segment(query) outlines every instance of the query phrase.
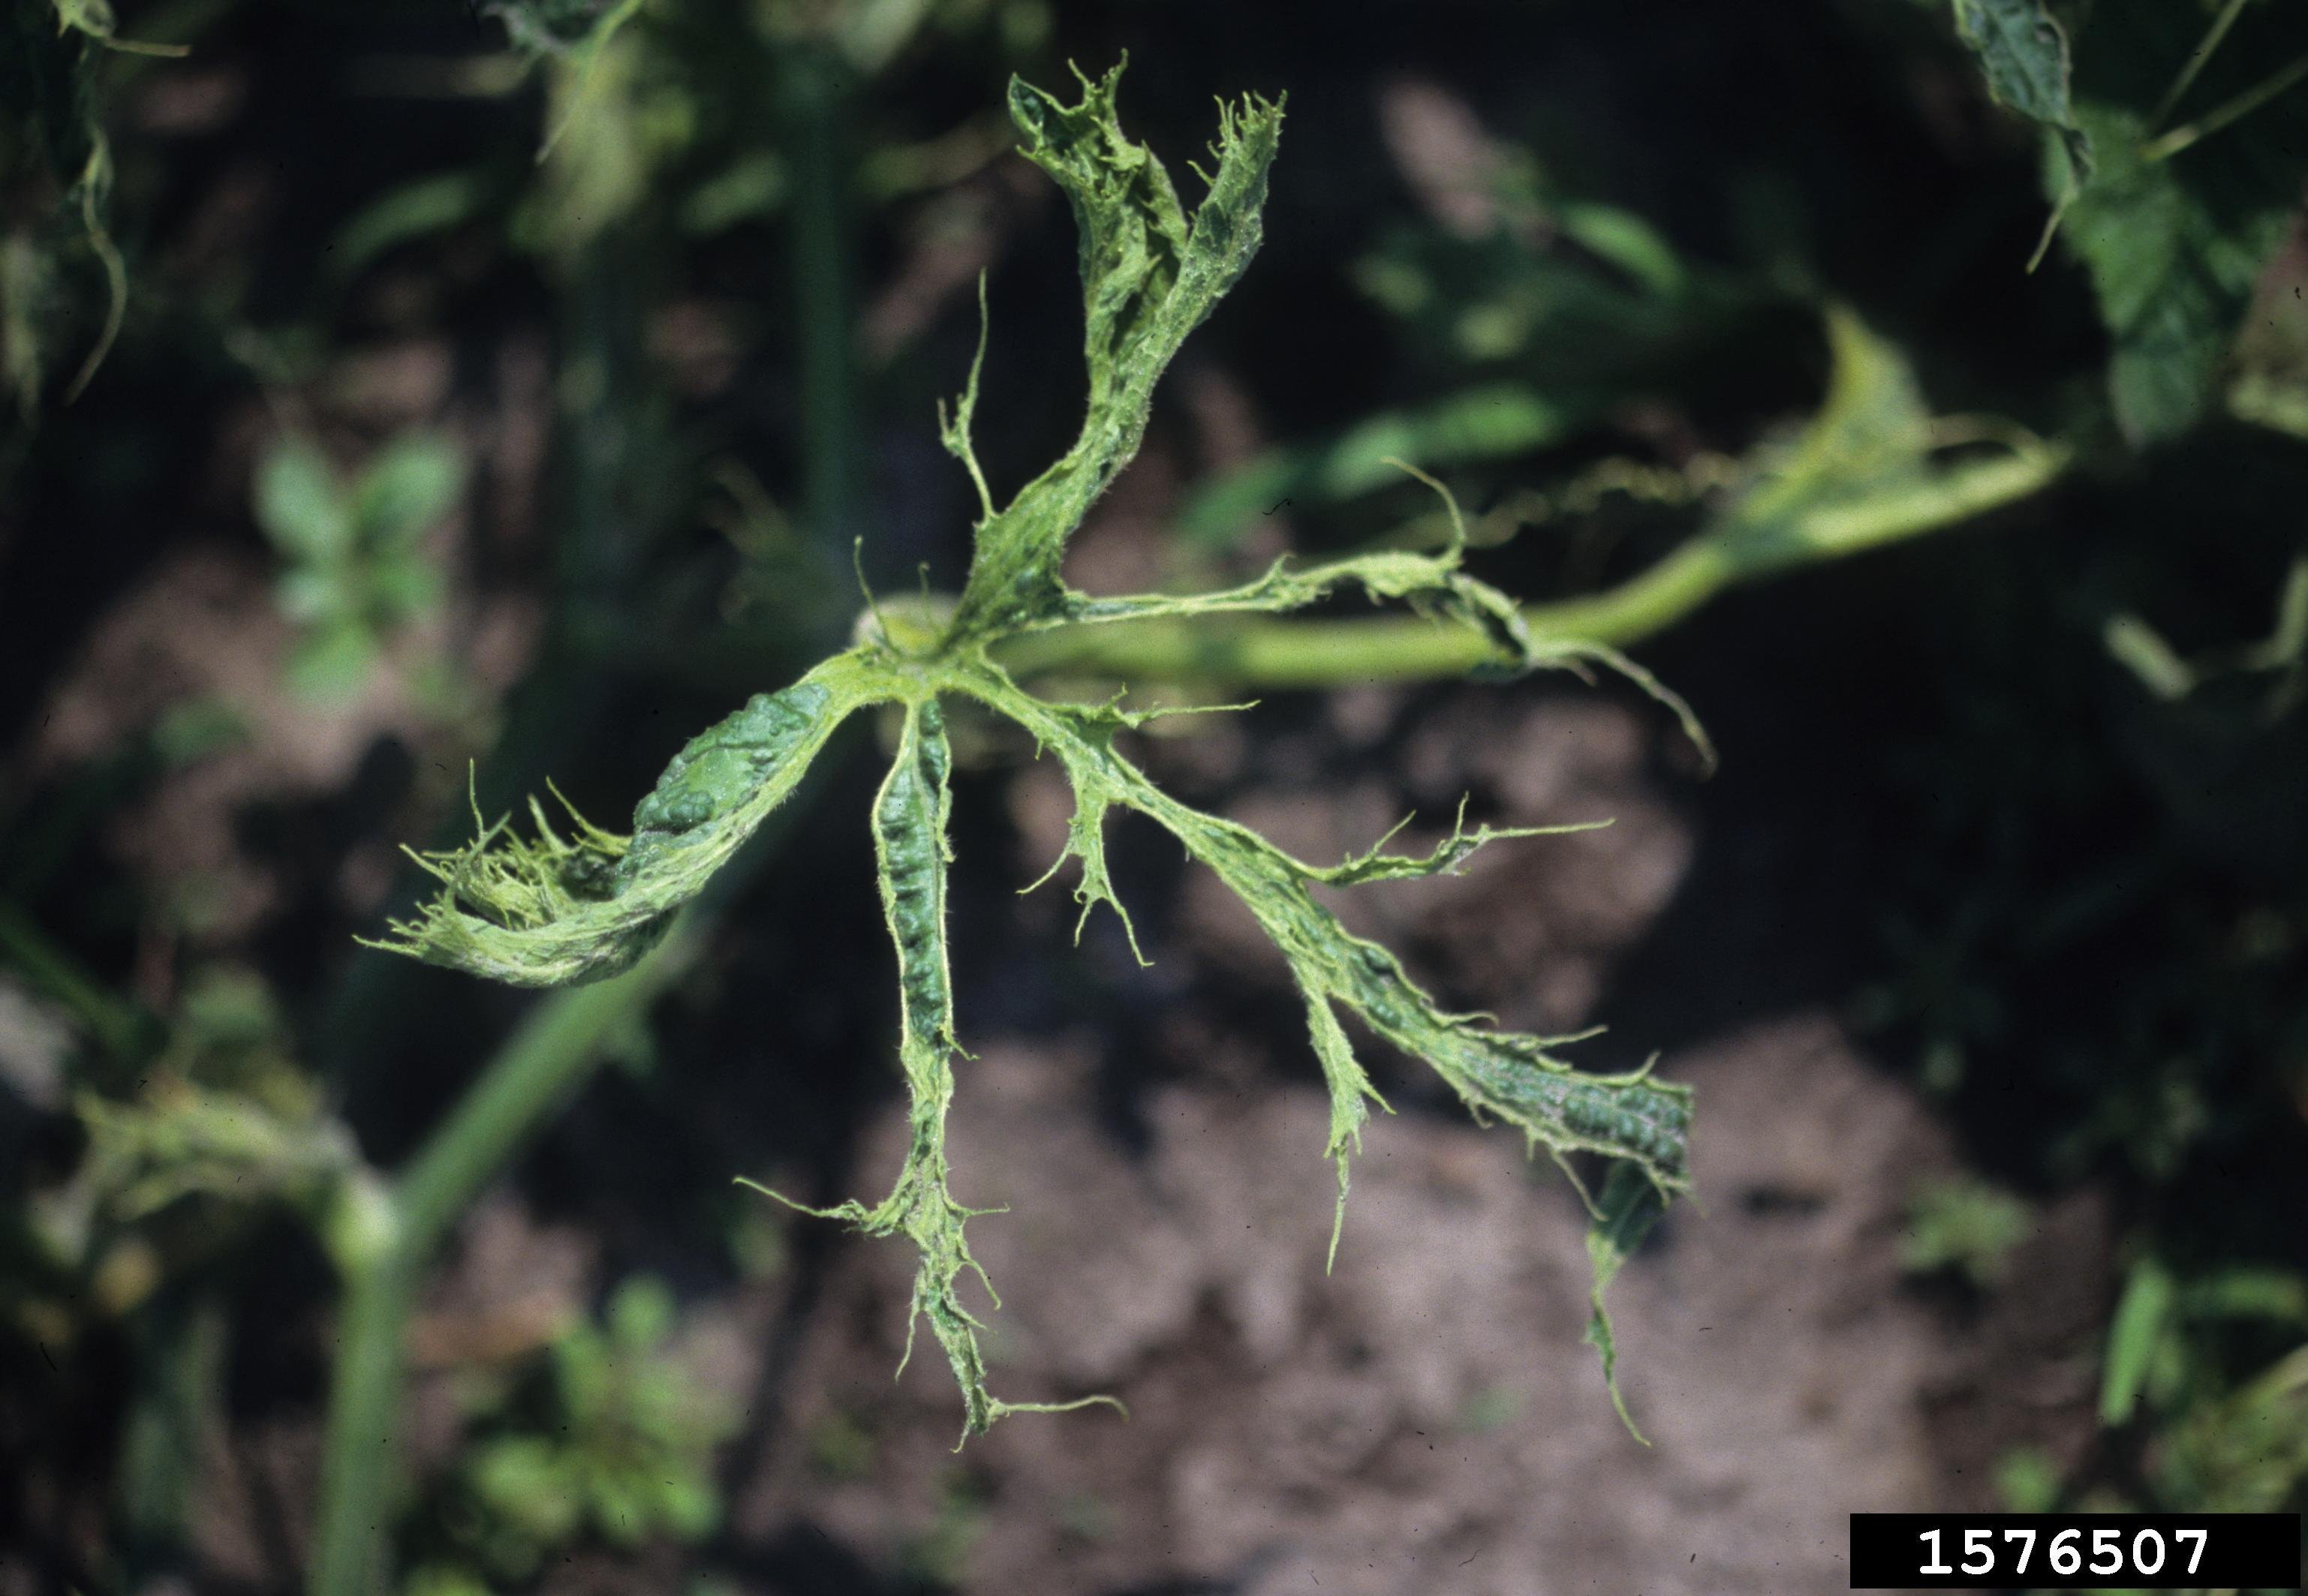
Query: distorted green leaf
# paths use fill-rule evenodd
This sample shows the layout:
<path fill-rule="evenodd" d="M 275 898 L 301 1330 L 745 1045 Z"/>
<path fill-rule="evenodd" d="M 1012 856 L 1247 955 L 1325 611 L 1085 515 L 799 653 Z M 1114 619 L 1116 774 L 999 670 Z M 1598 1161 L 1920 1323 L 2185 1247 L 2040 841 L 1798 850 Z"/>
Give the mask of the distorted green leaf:
<path fill-rule="evenodd" d="M 1460 569 L 1467 538 L 1454 502 L 1437 481 L 1452 531 L 1439 553 L 1391 549 L 1305 566 L 1281 561 L 1255 581 L 1215 594 L 1095 596 L 1068 588 L 1058 574 L 1066 540 L 1137 446 L 1160 372 L 1254 253 L 1281 108 L 1255 99 L 1223 107 L 1209 193 L 1189 219 L 1154 154 L 1124 136 L 1113 112 L 1118 70 L 1084 87 L 1073 107 L 1016 83 L 1010 102 L 1029 158 L 1053 175 L 1072 201 L 1081 238 L 1089 411 L 1073 448 L 1003 509 L 995 507 L 971 444 L 985 339 L 940 438 L 969 470 L 983 507 L 969 578 L 958 602 L 868 605 L 855 647 L 693 740 L 636 810 L 631 839 L 576 820 L 564 837 L 533 803 L 534 837 L 489 825 L 468 847 L 419 857 L 445 888 L 383 945 L 429 960 L 530 986 L 591 979 L 629 965 L 791 787 L 837 725 L 854 708 L 894 702 L 906 711 L 895 759 L 873 805 L 873 831 L 884 914 L 897 950 L 901 1019 L 899 1052 L 911 1102 L 909 1152 L 888 1197 L 812 1212 L 913 1241 L 919 1256 L 907 1335 L 926 1317 L 965 1396 L 965 1437 L 1012 1412 L 1082 1405 L 1013 1403 L 994 1396 L 960 1275 L 977 1268 L 962 1232 L 973 1214 L 952 1196 L 944 1141 L 957 1058 L 945 912 L 950 757 L 940 699 L 970 698 L 1024 728 L 1064 768 L 1077 803 L 1062 857 L 1080 863 L 1079 901 L 1122 910 L 1105 858 L 1103 820 L 1115 808 L 1138 811 L 1167 830 L 1243 900 L 1289 964 L 1332 1102 L 1324 1154 L 1337 1171 L 1336 1254 L 1352 1154 L 1375 1094 L 1339 1012 L 1435 1069 L 1477 1114 L 1507 1120 L 1559 1161 L 1581 1153 L 1616 1161 L 1598 1221 L 1597 1307 L 1606 1379 L 1616 1376 L 1599 1293 L 1650 1212 L 1688 1187 L 1690 1091 L 1649 1075 L 1581 1073 L 1553 1055 L 1559 1041 L 1498 1029 L 1486 1017 L 1444 1011 L 1384 947 L 1348 933 L 1316 891 L 1450 872 L 1485 843 L 1574 827 L 1453 828 L 1427 853 L 1387 854 L 1382 843 L 1332 867 L 1298 862 L 1246 828 L 1182 804 L 1158 789 L 1115 743 L 1155 712 L 1046 701 L 1027 692 L 991 661 L 991 645 L 1053 624 L 1299 609 L 1349 585 L 1476 633 L 1492 664 L 1519 670 L 1567 663 L 1567 652 L 1534 648 L 1513 601 Z M 1671 699 L 1643 672 L 1605 649 L 1589 649 Z"/>
<path fill-rule="evenodd" d="M 1089 398 L 1082 430 L 1067 453 L 978 527 L 972 566 L 953 623 L 958 637 L 981 638 L 1052 619 L 1065 599 L 1057 563 L 1066 539 L 1139 447 L 1158 380 L 1176 351 L 1246 268 L 1261 240 L 1261 213 L 1282 118 L 1281 104 L 1253 98 L 1221 107 L 1216 170 L 1207 177 L 1208 192 L 1189 221 L 1159 159 L 1124 135 L 1115 115 L 1120 66 L 1096 82 L 1081 77 L 1082 99 L 1072 107 L 1013 79 L 1009 103 L 1028 158 L 1048 172 L 1066 193 L 1077 222 L 1085 308 L 1085 356 Z"/>
<path fill-rule="evenodd" d="M 678 906 L 691 900 L 800 780 L 814 756 L 850 712 L 875 696 L 879 685 L 839 655 L 781 693 L 758 695 L 742 709 L 691 741 L 635 810 L 632 837 L 607 833 L 571 812 L 572 832 L 564 838 L 532 799 L 533 837 L 521 837 L 501 819 L 463 848 L 413 856 L 445 886 L 411 921 L 392 922 L 391 936 L 377 946 L 519 985 L 539 986 L 599 979 L 625 969 L 657 943 Z"/>
<path fill-rule="evenodd" d="M 2006 423 L 1975 436 L 2001 445 L 1994 452 L 1956 460 L 1941 459 L 1943 423 L 1933 415 L 1908 359 L 1846 306 L 1830 305 L 1826 318 L 1830 368 L 1828 394 L 1818 414 L 1786 448 L 1766 452 L 1754 480 L 1707 534 L 1685 546 L 1692 560 L 1719 560 L 1748 576 L 1808 561 L 1847 554 L 1900 537 L 1917 525 L 1943 525 L 2012 501 L 2048 482 L 2066 459 L 2066 450 Z"/>
<path fill-rule="evenodd" d="M 252 1093 L 199 1085 L 173 1073 L 131 1101 L 116 1101 L 84 1093 L 75 1105 L 91 1146 L 87 1181 L 114 1220 L 133 1223 L 184 1198 L 199 1196 L 242 1203 L 279 1200 L 316 1208 L 329 1191 L 354 1168 L 354 1150 L 341 1128 L 314 1113 L 311 1103 L 270 1101 Z"/>
<path fill-rule="evenodd" d="M 1640 1440 L 1643 1439 L 1626 1406 L 1615 1377 L 1617 1355 L 1615 1338 L 1605 1302 L 1605 1291 L 1664 1213 L 1666 1200 L 1658 1186 L 1634 1163 L 1615 1163 L 1595 1205 L 1587 1240 L 1590 1263 L 1590 1317 L 1584 1338 L 1598 1349 L 1606 1381 L 1615 1407 L 1626 1428 Z"/>
<path fill-rule="evenodd" d="M 1348 1164 L 1376 1094 L 1333 1017 L 1333 1003 L 1352 1011 L 1379 1036 L 1434 1068 L 1474 1110 L 1516 1125 L 1530 1146 L 1558 1156 L 1589 1152 L 1624 1161 L 1662 1195 L 1686 1190 L 1690 1091 L 1653 1080 L 1645 1070 L 1610 1076 L 1580 1073 L 1553 1056 L 1551 1040 L 1494 1029 L 1479 1017 L 1448 1013 L 1410 979 L 1392 953 L 1348 932 L 1309 889 L 1337 873 L 1295 860 L 1248 828 L 1190 808 L 1164 794 L 1113 745 L 1124 723 L 1112 708 L 1055 705 L 1033 697 L 987 666 L 961 677 L 958 686 L 1023 725 L 1064 765 L 1080 811 L 1068 845 L 1081 852 L 1086 873 L 1103 879 L 1102 817 L 1115 807 L 1138 811 L 1167 830 L 1240 897 L 1287 961 L 1306 1005 L 1311 1034 L 1332 1096 L 1331 1131 L 1324 1150 L 1339 1170 L 1340 1220 L 1347 1195 Z M 1385 875 L 1439 874 L 1464 854 L 1447 845 L 1426 860 L 1397 859 Z"/>
<path fill-rule="evenodd" d="M 1462 572 L 1466 530 L 1455 502 L 1439 483 L 1394 460 L 1396 469 L 1410 470 L 1440 492 L 1452 528 L 1450 540 L 1439 554 L 1386 549 L 1302 567 L 1287 556 L 1277 561 L 1262 577 L 1233 589 L 1188 596 L 1158 595 L 1100 597 L 1069 592 L 1053 620 L 1077 622 L 1105 622 L 1236 612 L 1284 613 L 1317 604 L 1348 583 L 1361 587 L 1372 598 L 1405 602 L 1421 614 L 1467 628 L 1485 637 L 1498 665 L 1528 671 L 1547 662 L 1534 647 L 1518 606 L 1504 593 Z"/>
<path fill-rule="evenodd" d="M 986 1211 L 967 1208 L 952 1196 L 945 1147 L 946 1116 L 954 1091 L 952 1003 L 946 936 L 950 753 L 939 705 L 932 699 L 910 705 L 893 764 L 874 802 L 873 828 L 883 912 L 898 956 L 901 1024 L 900 1054 L 911 1101 L 911 1137 L 903 1165 L 891 1195 L 871 1207 L 855 1199 L 831 1209 L 804 1209 L 822 1217 L 844 1219 L 872 1236 L 907 1235 L 920 1255 L 909 1321 L 906 1357 L 910 1358 L 915 1319 L 926 1317 L 965 1396 L 965 1436 L 982 1433 L 1006 1412 L 1055 1412 L 1106 1398 L 1061 1404 L 1012 1403 L 993 1396 L 977 1333 L 983 1326 L 961 1300 L 958 1287 L 962 1271 L 974 1272 L 993 1297 L 992 1284 L 969 1250 L 963 1230 L 968 1220 Z"/>

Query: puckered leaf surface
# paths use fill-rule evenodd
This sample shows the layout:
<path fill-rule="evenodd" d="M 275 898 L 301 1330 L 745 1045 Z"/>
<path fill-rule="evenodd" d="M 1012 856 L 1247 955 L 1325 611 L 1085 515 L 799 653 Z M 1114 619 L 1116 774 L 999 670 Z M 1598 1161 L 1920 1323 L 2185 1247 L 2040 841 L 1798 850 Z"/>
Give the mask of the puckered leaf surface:
<path fill-rule="evenodd" d="M 530 802 L 535 836 L 523 837 L 502 819 L 460 849 L 413 855 L 444 885 L 412 920 L 394 922 L 384 948 L 514 985 L 546 986 L 600 979 L 627 969 L 661 938 L 676 911 L 694 897 L 800 781 L 814 755 L 848 714 L 876 695 L 850 656 L 837 656 L 780 692 L 758 695 L 739 711 L 693 739 L 669 764 L 654 791 L 636 807 L 631 837 L 607 832 L 570 811 L 571 835 L 557 831 L 541 805 Z"/>
<path fill-rule="evenodd" d="M 1164 793 L 1113 745 L 1127 718 L 1109 706 L 1065 706 L 1042 701 L 987 666 L 960 685 L 1027 728 L 1062 762 L 1077 799 L 1066 851 L 1082 862 L 1082 900 L 1111 900 L 1102 839 L 1104 816 L 1115 807 L 1138 811 L 1165 828 L 1239 896 L 1287 959 L 1305 1003 L 1310 1036 L 1331 1095 L 1331 1128 L 1325 1150 L 1337 1167 L 1339 1205 L 1331 1243 L 1334 1255 L 1348 1188 L 1348 1163 L 1376 1094 L 1336 1015 L 1335 1005 L 1350 1009 L 1382 1038 L 1429 1064 L 1477 1111 L 1510 1122 L 1559 1160 L 1579 1152 L 1619 1159 L 1659 1202 L 1688 1189 L 1689 1088 L 1653 1080 L 1646 1070 L 1607 1076 L 1579 1072 L 1551 1055 L 1551 1040 L 1499 1030 L 1480 1017 L 1447 1013 L 1410 979 L 1392 952 L 1351 934 L 1310 889 L 1314 885 L 1433 874 L 1453 868 L 1481 839 L 1459 830 L 1426 857 L 1372 854 L 1328 870 L 1296 861 L 1247 828 L 1184 805 Z M 1615 1356 L 1601 1303 L 1605 1254 L 1598 1252 L 1594 1306 L 1606 1377 L 1616 1403 Z M 1598 1228 L 1623 1229 L 1624 1216 L 1597 1207 Z"/>
<path fill-rule="evenodd" d="M 953 606 L 870 607 L 857 643 L 781 692 L 762 695 L 681 751 L 621 837 L 574 819 L 566 837 L 533 804 L 534 836 L 490 826 L 467 847 L 418 857 L 444 887 L 385 947 L 525 986 L 592 980 L 637 960 L 788 793 L 847 715 L 878 701 L 904 707 L 903 731 L 872 813 L 882 903 L 897 953 L 900 1008 L 899 1058 L 911 1103 L 908 1154 L 886 1198 L 808 1211 L 913 1241 L 919 1254 L 909 1326 L 926 1317 L 965 1396 L 965 1437 L 1010 1412 L 1052 1409 L 993 1396 L 973 1316 L 957 1291 L 963 1271 L 977 1269 L 963 1235 L 971 1211 L 952 1195 L 944 1138 L 958 1056 L 945 930 L 950 765 L 941 698 L 971 698 L 1023 726 L 1064 765 L 1078 802 L 1064 855 L 1080 862 L 1079 900 L 1121 909 L 1104 856 L 1103 819 L 1117 806 L 1149 815 L 1240 896 L 1289 963 L 1333 1105 L 1325 1153 L 1335 1163 L 1342 1223 L 1350 1157 L 1376 1095 L 1339 1016 L 1342 1010 L 1440 1073 L 1478 1115 L 1507 1120 L 1560 1162 L 1579 1154 L 1617 1161 L 1597 1215 L 1595 1332 L 1609 1380 L 1615 1360 L 1600 1292 L 1638 1237 L 1633 1216 L 1688 1188 L 1689 1090 L 1649 1077 L 1579 1072 L 1552 1055 L 1554 1043 L 1441 1009 L 1385 948 L 1349 934 L 1316 891 L 1450 871 L 1489 840 L 1573 828 L 1453 829 L 1427 854 L 1367 852 L 1327 868 L 1298 862 L 1245 828 L 1172 800 L 1115 747 L 1116 734 L 1150 717 L 1118 707 L 1055 704 L 1028 693 L 990 660 L 1003 638 L 1056 624 L 1302 608 L 1350 585 L 1481 635 L 1494 663 L 1516 670 L 1571 663 L 1563 651 L 1534 649 L 1514 602 L 1462 571 L 1465 532 L 1445 490 L 1454 535 L 1439 553 L 1387 549 L 1305 567 L 1284 562 L 1243 587 L 1206 595 L 1094 597 L 1070 590 L 1057 574 L 1066 539 L 1139 444 L 1155 382 L 1180 344 L 1236 280 L 1253 253 L 1281 107 L 1255 99 L 1223 107 L 1207 195 L 1189 217 L 1159 160 L 1123 134 L 1114 115 L 1117 68 L 1069 105 L 1020 83 L 1010 97 L 1027 153 L 1065 189 L 1081 230 L 1089 399 L 1081 435 L 1062 459 L 997 511 L 970 444 L 984 346 L 941 437 L 970 471 L 985 511 L 965 590 Z M 1607 649 L 1589 651 L 1649 682 Z"/>
<path fill-rule="evenodd" d="M 901 1017 L 900 1056 L 910 1098 L 909 1149 L 896 1183 L 890 1195 L 872 1207 L 854 1199 L 832 1208 L 803 1211 L 848 1222 L 872 1236 L 907 1235 L 920 1254 L 907 1341 L 909 1359 L 914 1323 L 926 1317 L 965 1396 L 965 1436 L 981 1433 L 1009 1412 L 1053 1412 L 1111 1399 L 1094 1397 L 1067 1404 L 1012 1403 L 993 1396 L 977 1334 L 981 1325 L 962 1301 L 957 1287 L 963 1270 L 974 1271 L 992 1295 L 992 1284 L 968 1249 L 965 1222 L 984 1211 L 967 1208 L 952 1196 L 945 1145 L 946 1117 L 954 1094 L 952 1002 L 946 935 L 950 751 L 939 706 L 934 698 L 910 706 L 894 761 L 875 801 L 873 827 L 883 906 L 898 955 Z"/>
<path fill-rule="evenodd" d="M 1060 619 L 1065 594 L 1058 566 L 1065 540 L 1140 446 L 1156 383 L 1177 349 L 1244 272 L 1262 240 L 1260 217 L 1283 116 L 1280 104 L 1255 99 L 1222 106 L 1216 168 L 1190 220 L 1159 159 L 1124 135 L 1115 114 L 1120 66 L 1097 81 L 1081 78 L 1083 98 L 1072 107 L 1013 79 L 1009 102 L 1027 157 L 1049 173 L 1067 193 L 1080 233 L 1089 398 L 1082 429 L 1069 451 L 979 526 L 972 569 L 954 624 L 957 637 L 984 637 Z"/>

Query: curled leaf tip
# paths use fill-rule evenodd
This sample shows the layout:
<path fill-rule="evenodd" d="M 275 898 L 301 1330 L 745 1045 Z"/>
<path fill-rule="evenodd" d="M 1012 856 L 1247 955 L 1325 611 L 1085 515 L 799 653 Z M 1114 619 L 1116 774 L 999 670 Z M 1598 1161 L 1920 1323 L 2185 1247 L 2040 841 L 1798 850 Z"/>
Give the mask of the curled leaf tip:
<path fill-rule="evenodd" d="M 392 922 L 382 948 L 516 985 L 546 986 L 602 979 L 630 967 L 662 939 L 676 909 L 694 897 L 801 778 L 817 749 L 859 699 L 837 662 L 779 693 L 762 695 L 690 742 L 670 763 L 655 790 L 636 807 L 630 837 L 595 826 L 566 804 L 571 829 L 565 837 L 534 799 L 530 805 L 531 834 L 525 836 L 504 819 L 482 827 L 472 841 L 456 849 L 411 854 L 443 887 L 410 919 Z"/>
<path fill-rule="evenodd" d="M 1616 1379 L 1617 1348 L 1611 1320 L 1605 1306 L 1606 1291 L 1663 1214 L 1669 1192 L 1647 1171 L 1633 1163 L 1614 1163 L 1594 1210 L 1587 1243 L 1591 1270 L 1590 1316 L 1584 1340 L 1597 1348 L 1610 1399 L 1622 1423 L 1635 1440 L 1647 1446 L 1652 1445 L 1635 1424 Z"/>

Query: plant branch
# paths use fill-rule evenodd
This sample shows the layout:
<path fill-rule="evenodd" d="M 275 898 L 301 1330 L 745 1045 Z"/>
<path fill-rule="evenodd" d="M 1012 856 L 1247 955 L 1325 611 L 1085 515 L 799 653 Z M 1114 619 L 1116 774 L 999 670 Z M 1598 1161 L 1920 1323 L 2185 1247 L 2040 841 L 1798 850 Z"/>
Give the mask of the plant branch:
<path fill-rule="evenodd" d="M 1622 584 L 1592 596 L 1522 606 L 1534 645 L 1599 644 L 1623 648 L 1666 630 L 1727 589 L 1784 571 L 1833 560 L 1949 528 L 2033 494 L 2055 481 L 2070 463 L 2065 451 L 2036 443 L 1987 461 L 1954 467 L 1914 482 L 1763 520 L 1733 515 Z M 1210 615 L 1074 625 L 1007 640 L 995 651 L 1005 668 L 1020 675 L 1072 671 L 1130 680 L 1269 689 L 1313 689 L 1362 682 L 1431 681 L 1460 677 L 1495 659 L 1480 634 L 1411 617 L 1322 621 Z"/>
<path fill-rule="evenodd" d="M 2247 116 L 2308 78 L 2308 56 L 2303 56 L 2252 88 L 2242 92 L 2200 117 L 2149 141 L 2140 149 L 2140 157 L 2143 162 L 2151 163 L 2166 159 Z"/>
<path fill-rule="evenodd" d="M 2219 14 L 2215 19 L 2196 47 L 2192 51 L 2147 122 L 2147 128 L 2151 133 L 2163 125 L 2223 40 L 2243 10 L 2246 0 L 2227 0 Z"/>
<path fill-rule="evenodd" d="M 315 1596 L 375 1596 L 385 1585 L 387 1531 L 394 1507 L 398 1418 L 405 1369 L 404 1331 L 414 1301 L 415 1271 L 404 1251 L 388 1242 L 372 1255 L 340 1260 L 344 1276 L 322 1463 L 320 1506 L 306 1588 Z M 372 1192 L 367 1199 L 390 1206 L 383 1192 Z"/>

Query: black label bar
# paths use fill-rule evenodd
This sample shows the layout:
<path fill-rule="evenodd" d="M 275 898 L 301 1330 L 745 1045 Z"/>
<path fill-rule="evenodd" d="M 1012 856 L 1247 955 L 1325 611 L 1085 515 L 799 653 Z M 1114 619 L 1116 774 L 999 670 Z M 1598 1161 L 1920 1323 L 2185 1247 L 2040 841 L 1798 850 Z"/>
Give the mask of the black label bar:
<path fill-rule="evenodd" d="M 1850 1588 L 1968 1589 L 2014 1586 L 2052 1588 L 2118 1586 L 2153 1590 L 2197 1587 L 2291 1588 L 2302 1583 L 2302 1515 L 2295 1514 L 1855 1514 L 1850 1515 Z"/>

